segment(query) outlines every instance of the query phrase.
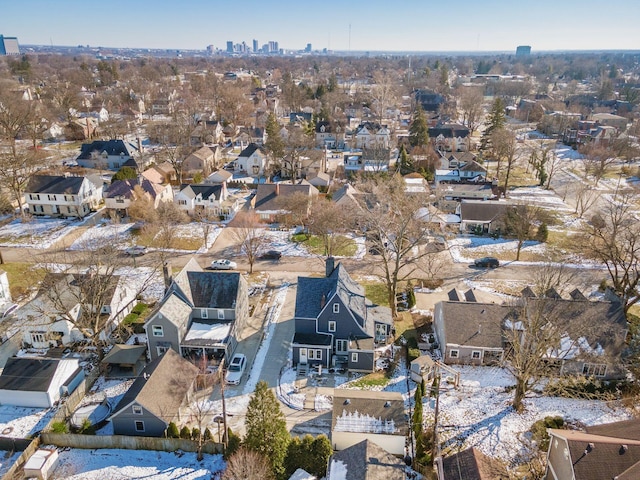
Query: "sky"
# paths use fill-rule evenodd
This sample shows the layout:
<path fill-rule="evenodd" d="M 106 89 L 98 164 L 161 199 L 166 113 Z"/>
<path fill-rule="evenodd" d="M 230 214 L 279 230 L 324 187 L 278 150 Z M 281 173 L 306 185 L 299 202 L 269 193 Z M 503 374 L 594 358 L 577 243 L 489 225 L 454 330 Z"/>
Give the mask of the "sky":
<path fill-rule="evenodd" d="M 363 51 L 415 51 L 438 52 L 514 51 L 517 45 L 531 45 L 532 51 L 581 50 L 640 50 L 640 0 L 619 0 L 612 2 L 597 0 L 468 0 L 444 1 L 422 0 L 326 0 L 318 2 L 283 0 L 262 1 L 255 0 L 227 1 L 215 0 L 110 0 L 99 2 L 72 0 L 0 0 L 0 34 L 18 38 L 19 44 L 142 48 L 188 50 L 203 50 L 209 45 L 225 50 L 227 40 L 252 46 L 252 40 L 256 38 L 261 46 L 271 40 L 279 42 L 279 47 L 289 50 L 301 50 L 310 42 L 314 50 Z"/>

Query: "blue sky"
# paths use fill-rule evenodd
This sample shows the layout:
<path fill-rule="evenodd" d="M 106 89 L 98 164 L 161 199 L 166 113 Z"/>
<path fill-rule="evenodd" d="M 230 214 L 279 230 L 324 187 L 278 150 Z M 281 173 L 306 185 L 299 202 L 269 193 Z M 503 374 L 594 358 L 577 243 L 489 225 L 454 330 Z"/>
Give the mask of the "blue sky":
<path fill-rule="evenodd" d="M 640 50 L 640 0 L 538 0 L 534 2 L 519 0 L 395 0 L 326 0 L 322 1 L 234 0 L 105 0 L 96 2 L 84 0 L 0 0 L 0 34 L 18 37 L 20 44 L 84 45 L 108 47 L 203 49 L 209 44 L 224 49 L 227 40 L 250 45 L 254 37 L 262 45 L 270 40 L 278 41 L 281 49 L 302 49 L 310 42 L 315 49 L 374 51 L 514 51 L 517 45 L 531 45 L 534 52 L 549 50 L 622 49 Z"/>

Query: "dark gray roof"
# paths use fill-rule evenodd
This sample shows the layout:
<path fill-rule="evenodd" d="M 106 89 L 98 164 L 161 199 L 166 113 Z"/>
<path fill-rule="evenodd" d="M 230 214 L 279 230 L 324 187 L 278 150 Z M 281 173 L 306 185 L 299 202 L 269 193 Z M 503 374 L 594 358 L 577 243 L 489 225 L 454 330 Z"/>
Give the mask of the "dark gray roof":
<path fill-rule="evenodd" d="M 167 424 L 174 419 L 188 392 L 191 388 L 199 371 L 197 367 L 181 357 L 175 350 L 170 349 L 162 355 L 147 365 L 142 373 L 134 382 L 114 409 L 115 416 L 123 409 L 135 401 Z"/>
<path fill-rule="evenodd" d="M 220 308 L 231 309 L 235 308 L 238 294 L 240 278 L 240 273 L 236 272 L 229 273 L 223 272 L 196 272 L 188 271 L 187 276 L 191 293 L 194 308 Z"/>
<path fill-rule="evenodd" d="M 257 210 L 281 210 L 285 207 L 277 202 L 278 197 L 284 197 L 292 195 L 296 193 L 301 193 L 310 197 L 313 194 L 317 194 L 318 190 L 311 184 L 290 184 L 281 183 L 277 184 L 259 184 L 256 193 L 254 208 Z"/>
<path fill-rule="evenodd" d="M 140 186 L 142 190 L 150 194 L 153 199 L 157 196 L 156 185 L 143 176 L 136 179 L 132 179 L 118 180 L 112 183 L 104 195 L 105 198 L 115 198 L 117 197 L 132 198 L 135 187 Z"/>
<path fill-rule="evenodd" d="M 7 390 L 23 391 L 46 392 L 50 385 L 60 361 L 60 359 L 41 358 L 29 358 L 13 357 L 8 359 L 0 377 L 0 389 Z"/>
<path fill-rule="evenodd" d="M 83 144 L 81 147 L 81 152 L 77 159 L 91 159 L 91 155 L 93 151 L 101 152 L 105 152 L 110 156 L 124 155 L 125 156 L 132 156 L 132 152 L 136 149 L 134 146 L 121 140 L 110 140 L 106 141 L 95 141 L 90 144 Z"/>
<path fill-rule="evenodd" d="M 503 305 L 469 302 L 452 301 L 454 302 L 445 301 L 440 303 L 442 310 L 443 326 L 445 339 L 439 339 L 449 344 L 489 348 L 503 348 L 502 327 L 505 318 L 513 319 L 515 312 L 510 308 Z"/>
<path fill-rule="evenodd" d="M 239 157 L 245 157 L 247 158 L 251 156 L 256 150 L 260 150 L 261 151 L 264 149 L 255 143 L 250 143 L 245 149 L 240 152 Z"/>
<path fill-rule="evenodd" d="M 328 334 L 318 333 L 295 333 L 293 339 L 293 343 L 299 345 L 311 345 L 326 346 L 330 346 L 332 342 L 332 336 Z"/>
<path fill-rule="evenodd" d="M 345 472 L 345 478 L 352 480 L 405 480 L 405 463 L 368 439 L 335 453 L 329 458 L 328 473 L 330 473 L 333 465 L 337 471 Z"/>
<path fill-rule="evenodd" d="M 132 365 L 137 363 L 144 354 L 146 350 L 146 345 L 138 345 L 118 344 L 113 346 L 107 355 L 103 359 L 101 363 L 106 364 L 127 364 Z"/>
<path fill-rule="evenodd" d="M 629 439 L 640 441 L 640 420 L 633 418 L 635 419 L 621 421 L 586 427 L 587 433 L 596 435 Z"/>
<path fill-rule="evenodd" d="M 213 196 L 216 200 L 220 200 L 222 192 L 222 186 L 219 184 L 191 184 L 189 185 L 181 185 L 181 191 L 189 187 L 193 191 L 195 196 L 201 195 L 203 200 L 207 200 Z"/>
<path fill-rule="evenodd" d="M 58 194 L 77 194 L 79 191 L 86 177 L 70 176 L 55 176 L 39 175 L 31 178 L 24 193 Z"/>
<path fill-rule="evenodd" d="M 466 138 L 470 132 L 468 128 L 462 125 L 458 124 L 442 124 L 435 127 L 428 128 L 428 133 L 430 138 L 434 138 L 441 135 L 446 138 L 459 137 Z"/>
<path fill-rule="evenodd" d="M 480 221 L 487 222 L 496 220 L 502 216 L 512 204 L 502 201 L 462 201 L 461 204 L 460 214 L 462 220 L 473 221 Z"/>

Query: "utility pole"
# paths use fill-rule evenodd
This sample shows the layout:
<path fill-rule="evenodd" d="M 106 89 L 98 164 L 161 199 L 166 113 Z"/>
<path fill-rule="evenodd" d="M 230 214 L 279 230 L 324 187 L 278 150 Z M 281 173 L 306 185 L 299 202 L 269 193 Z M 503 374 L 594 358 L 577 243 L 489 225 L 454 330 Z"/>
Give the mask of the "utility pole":
<path fill-rule="evenodd" d="M 438 371 L 438 373 L 434 380 L 434 384 L 437 380 L 436 399 L 434 415 L 433 443 L 432 452 L 432 456 L 431 458 L 435 461 L 439 453 L 438 428 L 439 401 L 440 393 L 440 387 L 441 375 Z"/>
<path fill-rule="evenodd" d="M 228 430 L 227 425 L 226 404 L 224 392 L 225 388 L 224 376 L 223 374 L 224 370 L 221 362 L 219 367 L 219 371 L 221 390 L 221 394 L 223 413 L 223 424 L 224 428 L 223 439 L 223 443 L 224 451 L 226 451 L 228 444 Z"/>

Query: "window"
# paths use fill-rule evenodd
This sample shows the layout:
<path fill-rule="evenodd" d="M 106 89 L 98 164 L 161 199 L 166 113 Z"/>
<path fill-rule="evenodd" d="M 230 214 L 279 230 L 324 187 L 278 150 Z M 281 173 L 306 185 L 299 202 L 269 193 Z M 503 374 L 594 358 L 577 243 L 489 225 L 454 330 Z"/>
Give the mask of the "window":
<path fill-rule="evenodd" d="M 132 410 L 133 414 L 137 415 L 141 415 L 143 414 L 143 410 L 141 406 L 137 405 L 133 405 L 135 406 L 132 406 Z"/>
<path fill-rule="evenodd" d="M 341 339 L 340 340 L 336 340 L 336 352 L 346 352 L 348 347 L 348 345 L 347 340 Z"/>
<path fill-rule="evenodd" d="M 333 313 L 337 314 L 338 312 L 339 314 L 340 307 L 339 303 L 334 303 L 333 306 Z"/>
<path fill-rule="evenodd" d="M 167 350 L 170 348 L 166 346 L 158 346 L 156 347 L 157 353 L 157 355 L 160 356 L 167 352 Z"/>
<path fill-rule="evenodd" d="M 585 363 L 583 366 L 583 374 L 590 376 L 605 376 L 607 367 L 605 364 L 599 364 Z"/>
<path fill-rule="evenodd" d="M 144 422 L 142 421 L 135 421 L 135 428 L 136 432 L 143 432 L 145 431 Z"/>
<path fill-rule="evenodd" d="M 30 196 L 32 200 L 40 200 L 40 195 L 38 194 L 31 194 Z"/>
<path fill-rule="evenodd" d="M 56 200 L 56 196 L 51 194 L 50 194 L 47 196 L 49 201 L 54 201 Z"/>
<path fill-rule="evenodd" d="M 162 337 L 164 336 L 163 331 L 163 326 L 159 325 L 153 325 L 152 328 L 152 335 L 155 337 Z"/>
<path fill-rule="evenodd" d="M 459 358 L 459 350 L 450 350 L 449 354 L 450 358 Z"/>
<path fill-rule="evenodd" d="M 208 313 L 207 309 L 201 309 L 201 317 L 199 318 L 206 319 L 208 318 Z"/>
<path fill-rule="evenodd" d="M 217 313 L 218 313 L 218 318 L 219 320 L 223 320 L 225 319 L 225 315 L 224 310 L 219 309 Z"/>
<path fill-rule="evenodd" d="M 182 205 L 185 206 L 187 205 L 187 201 L 185 200 L 178 200 L 178 205 Z"/>
<path fill-rule="evenodd" d="M 311 360 L 322 360 L 322 350 L 320 349 L 308 349 L 308 358 Z"/>
<path fill-rule="evenodd" d="M 41 332 L 36 332 L 38 333 L 31 333 L 31 337 L 32 343 L 43 343 L 47 340 L 46 339 L 45 333 Z"/>
<path fill-rule="evenodd" d="M 351 362 L 353 363 L 357 363 L 358 361 L 358 353 L 355 353 L 355 352 L 351 354 Z"/>
<path fill-rule="evenodd" d="M 328 324 L 328 331 L 331 332 L 335 332 L 336 330 L 336 322 L 334 321 L 329 321 Z"/>
<path fill-rule="evenodd" d="M 472 359 L 480 359 L 481 357 L 481 351 L 472 351 Z"/>
<path fill-rule="evenodd" d="M 381 341 L 385 341 L 387 336 L 387 325 L 379 323 L 377 324 L 376 325 L 376 332 L 375 337 L 376 341 L 380 342 Z"/>
<path fill-rule="evenodd" d="M 116 203 L 123 204 L 124 204 L 124 198 L 119 197 L 119 198 L 116 199 Z"/>

